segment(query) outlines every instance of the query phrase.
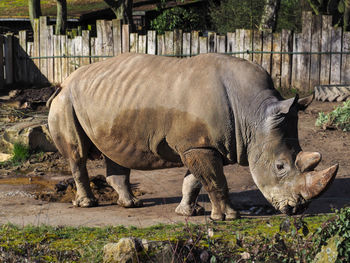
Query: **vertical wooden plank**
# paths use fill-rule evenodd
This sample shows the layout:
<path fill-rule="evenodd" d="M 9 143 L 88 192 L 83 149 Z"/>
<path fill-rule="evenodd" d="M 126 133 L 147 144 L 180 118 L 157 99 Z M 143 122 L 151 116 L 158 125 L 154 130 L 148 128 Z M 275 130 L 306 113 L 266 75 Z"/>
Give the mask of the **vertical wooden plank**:
<path fill-rule="evenodd" d="M 311 51 L 311 34 L 312 16 L 312 12 L 303 12 L 302 15 L 302 20 L 303 26 L 302 24 L 301 52 L 305 52 L 306 53 Z M 300 85 L 298 89 L 302 91 L 310 91 L 310 62 L 311 58 L 310 54 L 302 54 L 304 55 L 299 55 L 300 57 L 300 73 L 299 77 L 300 81 Z"/>
<path fill-rule="evenodd" d="M 36 57 L 40 57 L 40 24 L 39 19 L 34 19 L 34 23 L 33 34 L 34 44 L 33 49 L 34 47 L 33 53 L 34 51 L 33 56 Z M 35 66 L 36 64 L 35 76 L 35 80 L 36 82 L 40 82 L 40 74 L 37 73 L 40 72 L 40 59 L 33 59 Z"/>
<path fill-rule="evenodd" d="M 146 54 L 147 46 L 147 36 L 145 35 L 139 35 L 138 49 L 138 53 Z"/>
<path fill-rule="evenodd" d="M 27 64 L 28 60 L 27 49 L 27 31 L 19 31 L 19 51 L 18 53 L 20 57 L 21 55 L 21 74 L 20 81 L 27 82 L 28 82 Z M 1 44 L 0 46 L 0 50 L 2 48 Z M 1 62 L 1 57 L 0 60 Z"/>
<path fill-rule="evenodd" d="M 331 34 L 332 16 L 322 16 L 322 33 L 321 51 L 324 52 L 330 52 L 331 50 Z M 328 54 L 322 54 L 321 57 L 321 64 L 320 69 L 321 67 L 320 76 L 320 84 L 322 85 L 326 85 L 330 83 L 330 55 Z"/>
<path fill-rule="evenodd" d="M 76 64 L 76 68 L 77 68 L 81 67 L 82 63 L 82 58 L 79 56 L 82 56 L 82 36 L 78 36 L 76 37 L 75 38 L 75 56 L 77 56 L 77 58 L 75 60 Z"/>
<path fill-rule="evenodd" d="M 252 32 L 251 30 L 244 30 L 244 51 L 248 51 L 247 50 L 251 51 L 253 50 L 252 37 L 253 37 Z M 253 60 L 253 56 L 250 52 L 250 54 L 246 53 L 245 55 L 244 53 L 244 59 L 246 59 L 251 61 Z"/>
<path fill-rule="evenodd" d="M 192 31 L 191 34 L 191 55 L 195 56 L 195 55 L 199 54 L 199 32 L 197 31 Z"/>
<path fill-rule="evenodd" d="M 156 37 L 156 31 L 152 30 L 148 31 L 147 32 L 147 54 L 151 54 L 155 55 L 156 53 L 156 46 L 157 48 L 156 42 L 157 38 Z"/>
<path fill-rule="evenodd" d="M 29 59 L 27 64 L 28 66 L 28 80 L 30 84 L 36 83 L 35 82 L 35 74 L 36 66 L 33 61 L 33 60 Z M 32 42 L 27 42 L 27 53 L 29 57 L 33 57 L 34 55 L 34 43 Z"/>
<path fill-rule="evenodd" d="M 14 83 L 18 83 L 22 81 L 21 80 L 23 73 L 23 62 L 21 56 L 22 56 L 21 52 L 21 48 L 19 38 L 17 35 L 14 35 L 13 38 L 13 54 L 14 76 Z"/>
<path fill-rule="evenodd" d="M 220 36 L 217 36 L 217 52 L 220 53 L 225 53 L 226 51 L 226 36 L 224 35 Z"/>
<path fill-rule="evenodd" d="M 226 51 L 227 53 L 231 53 L 235 51 L 235 41 L 236 39 L 235 32 L 228 32 L 227 35 L 227 46 Z"/>
<path fill-rule="evenodd" d="M 47 31 L 47 56 L 49 57 L 53 57 L 54 55 L 54 51 L 53 32 L 53 26 L 48 26 Z M 54 58 L 48 58 L 47 60 L 48 80 L 50 83 L 54 83 Z"/>
<path fill-rule="evenodd" d="M 273 80 L 276 89 L 281 87 L 281 54 L 273 54 L 272 57 L 272 63 L 271 76 Z M 273 36 L 273 52 L 281 52 L 281 33 L 274 33 Z"/>
<path fill-rule="evenodd" d="M 40 23 L 39 27 L 40 31 L 39 35 L 40 41 L 39 45 L 40 51 L 40 56 L 42 57 L 46 57 L 47 55 L 47 50 L 48 30 L 47 26 L 48 22 L 48 17 L 44 16 L 41 16 L 39 19 L 39 23 Z M 47 60 L 46 58 L 42 58 L 41 60 L 40 58 L 40 69 L 42 76 L 42 81 L 47 82 L 48 80 L 48 71 Z"/>
<path fill-rule="evenodd" d="M 84 56 L 81 61 L 82 61 L 82 65 L 87 65 L 91 63 L 90 60 L 91 59 L 87 56 L 90 56 L 90 31 L 86 30 L 83 30 L 82 33 L 82 56 Z M 111 50 L 110 50 L 109 51 L 110 56 L 113 51 Z"/>
<path fill-rule="evenodd" d="M 272 33 L 266 30 L 266 31 L 263 32 L 263 51 L 266 52 L 271 52 L 272 50 Z M 271 53 L 264 53 L 262 56 L 262 67 L 269 73 L 271 73 Z"/>
<path fill-rule="evenodd" d="M 68 38 L 68 57 L 69 55 L 68 62 L 68 73 L 69 75 L 75 71 L 75 58 L 72 57 L 75 55 L 75 47 L 73 39 Z"/>
<path fill-rule="evenodd" d="M 292 61 L 292 75 L 291 86 L 294 88 L 299 90 L 301 86 L 300 83 L 301 67 L 301 55 L 297 54 L 293 54 Z M 302 48 L 302 35 L 301 33 L 297 33 L 293 35 L 293 52 L 301 52 Z"/>
<path fill-rule="evenodd" d="M 291 85 L 292 67 L 292 55 L 290 54 L 283 54 L 282 56 L 281 77 L 281 87 L 284 89 L 289 89 Z M 281 48 L 282 52 L 291 52 L 293 51 L 292 46 L 292 41 L 293 35 L 292 37 L 292 32 L 288 30 L 282 30 L 282 38 L 281 40 L 282 46 Z"/>
<path fill-rule="evenodd" d="M 321 16 L 314 16 L 312 17 L 311 38 L 311 52 L 320 52 L 321 50 Z M 310 67 L 310 89 L 312 89 L 313 90 L 316 85 L 319 85 L 320 79 L 320 62 L 321 56 L 317 54 L 312 54 L 310 60 L 311 58 Z"/>
<path fill-rule="evenodd" d="M 4 46 L 4 39 L 3 35 L 0 34 L 0 89 L 3 89 L 5 85 L 4 67 L 4 62 L 3 64 L 4 58 L 4 52 L 3 54 Z"/>
<path fill-rule="evenodd" d="M 102 56 L 100 57 L 96 57 L 95 60 L 96 61 L 101 61 L 104 54 L 103 31 L 103 24 L 102 20 L 97 20 L 96 23 L 96 36 L 97 34 L 95 46 L 96 48 L 96 56 Z M 74 41 L 78 41 L 74 43 L 80 42 L 79 41 L 81 40 L 76 40 Z M 76 49 L 75 51 L 77 51 Z M 79 64 L 80 66 L 80 63 Z"/>
<path fill-rule="evenodd" d="M 236 38 L 235 45 L 236 43 L 235 52 L 240 52 L 235 55 L 235 56 L 241 58 L 243 58 L 244 54 L 242 53 L 244 49 L 244 37 L 242 29 L 236 29 Z"/>
<path fill-rule="evenodd" d="M 130 51 L 130 44 L 129 40 L 130 42 L 129 36 L 130 38 L 130 26 L 128 25 L 123 25 L 122 28 L 122 52 L 125 53 Z"/>
<path fill-rule="evenodd" d="M 91 63 L 93 63 L 97 62 L 96 58 L 93 56 L 96 56 L 96 45 L 97 39 L 94 37 L 93 36 L 90 40 L 90 51 L 91 59 Z"/>
<path fill-rule="evenodd" d="M 57 57 L 60 56 L 61 51 L 59 50 L 61 49 L 60 40 L 59 36 L 55 35 L 53 36 L 54 46 L 54 57 L 55 55 L 54 64 L 54 81 L 56 84 L 61 83 L 61 59 Z"/>
<path fill-rule="evenodd" d="M 172 31 L 165 31 L 165 50 L 164 54 L 167 55 L 174 55 L 174 32 Z"/>
<path fill-rule="evenodd" d="M 102 34 L 103 32 L 103 36 L 104 54 L 102 55 L 109 57 L 105 57 L 104 60 L 108 58 L 113 56 L 113 34 L 112 21 L 103 20 L 102 23 L 103 29 Z"/>
<path fill-rule="evenodd" d="M 174 30 L 174 54 L 177 56 L 181 56 L 182 54 L 182 30 Z"/>
<path fill-rule="evenodd" d="M 157 35 L 157 55 L 163 55 L 165 51 L 165 36 L 163 35 Z"/>
<path fill-rule="evenodd" d="M 59 38 L 60 38 L 61 50 L 61 55 L 64 56 L 61 61 L 62 65 L 61 63 L 62 72 L 61 75 L 62 83 L 68 76 L 68 57 L 67 59 L 68 53 L 68 47 L 67 43 L 68 37 L 65 35 L 60 35 Z"/>
<path fill-rule="evenodd" d="M 330 80 L 330 84 L 340 84 L 341 78 L 341 55 L 339 54 L 332 54 L 331 57 L 331 61 Z M 341 50 L 341 43 L 342 31 L 341 27 L 337 27 L 339 28 L 332 28 L 331 33 L 332 40 L 331 41 L 331 51 L 334 52 L 340 52 Z"/>
<path fill-rule="evenodd" d="M 253 33 L 253 50 L 259 52 L 263 51 L 262 50 L 262 31 L 254 30 Z M 262 63 L 262 54 L 260 53 L 254 53 L 253 56 L 253 61 L 258 64 L 261 65 Z"/>
<path fill-rule="evenodd" d="M 183 55 L 187 57 L 191 55 L 191 33 L 183 33 L 183 45 L 182 43 L 183 51 Z"/>
<path fill-rule="evenodd" d="M 345 54 L 342 56 L 342 60 L 341 79 L 341 83 L 344 84 L 350 84 L 350 54 Z M 343 35 L 343 40 L 342 51 L 345 52 L 350 52 L 350 32 L 344 32 Z"/>
<path fill-rule="evenodd" d="M 216 34 L 215 32 L 208 32 L 208 53 L 216 53 L 217 51 Z"/>
<path fill-rule="evenodd" d="M 115 20 L 112 20 L 113 32 L 113 44 L 114 56 L 115 56 L 122 53 L 122 20 L 117 19 L 113 19 Z"/>
<path fill-rule="evenodd" d="M 208 38 L 206 37 L 200 36 L 199 39 L 199 54 L 208 53 Z"/>
<path fill-rule="evenodd" d="M 14 66 L 13 61 L 14 63 L 13 46 L 13 34 L 11 33 L 5 35 L 5 46 L 4 50 L 5 58 L 5 68 L 6 84 L 13 84 L 14 82 Z"/>
<path fill-rule="evenodd" d="M 138 42 L 138 34 L 136 33 L 130 33 L 130 52 L 132 53 L 136 53 L 138 52 L 137 48 Z"/>

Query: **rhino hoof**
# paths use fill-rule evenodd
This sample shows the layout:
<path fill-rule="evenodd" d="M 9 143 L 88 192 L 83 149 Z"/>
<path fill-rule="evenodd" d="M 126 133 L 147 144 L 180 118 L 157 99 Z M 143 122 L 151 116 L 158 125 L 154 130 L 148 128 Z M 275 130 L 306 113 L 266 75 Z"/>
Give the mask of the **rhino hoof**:
<path fill-rule="evenodd" d="M 130 200 L 123 200 L 119 198 L 117 202 L 117 204 L 125 208 L 129 208 L 142 207 L 143 205 L 143 201 L 139 199 L 135 198 L 133 198 Z"/>
<path fill-rule="evenodd" d="M 77 199 L 72 201 L 73 205 L 79 207 L 85 208 L 90 207 L 94 207 L 98 206 L 98 200 L 94 198 L 82 197 L 84 198 L 77 198 Z"/>
<path fill-rule="evenodd" d="M 204 215 L 205 209 L 201 206 L 197 204 L 193 206 L 188 205 L 184 205 L 180 204 L 175 210 L 175 213 L 180 215 L 187 216 L 195 216 Z"/>
<path fill-rule="evenodd" d="M 235 210 L 231 211 L 229 212 L 231 213 L 226 213 L 225 216 L 225 220 L 230 220 L 239 219 L 240 217 L 240 213 L 237 211 L 233 211 Z"/>

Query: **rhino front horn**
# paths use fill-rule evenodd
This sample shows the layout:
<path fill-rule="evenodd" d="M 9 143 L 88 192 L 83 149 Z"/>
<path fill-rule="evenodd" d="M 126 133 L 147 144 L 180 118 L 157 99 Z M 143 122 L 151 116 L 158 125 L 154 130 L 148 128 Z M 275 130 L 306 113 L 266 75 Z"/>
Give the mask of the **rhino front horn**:
<path fill-rule="evenodd" d="M 327 189 L 334 179 L 337 173 L 339 165 L 337 164 L 336 164 L 324 170 L 320 171 L 313 171 L 303 174 L 304 179 L 305 177 L 305 182 L 303 187 L 302 188 L 301 194 L 305 200 L 309 200 L 313 198 L 315 198 L 321 194 Z"/>

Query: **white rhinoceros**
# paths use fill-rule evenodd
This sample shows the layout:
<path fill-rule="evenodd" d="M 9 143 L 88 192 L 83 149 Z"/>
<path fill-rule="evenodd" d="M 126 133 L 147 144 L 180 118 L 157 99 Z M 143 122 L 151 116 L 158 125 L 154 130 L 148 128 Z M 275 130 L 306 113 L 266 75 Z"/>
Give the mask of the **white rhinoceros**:
<path fill-rule="evenodd" d="M 107 169 L 107 180 L 119 194 L 119 204 L 128 207 L 137 206 L 142 203 L 135 198 L 130 189 L 129 177 L 130 169 L 152 169 L 185 166 L 190 170 L 184 180 L 183 191 L 183 199 L 175 211 L 180 214 L 189 215 L 195 206 L 195 200 L 200 188 L 199 180 L 209 195 L 212 206 L 211 218 L 216 219 L 232 219 L 239 216 L 230 203 L 227 183 L 223 171 L 224 165 L 237 163 L 243 165 L 249 165 L 254 181 L 266 198 L 276 208 L 285 213 L 296 213 L 310 200 L 321 194 L 336 175 L 338 164 L 319 172 L 312 171 L 321 159 L 321 154 L 301 151 L 297 132 L 298 110 L 306 108 L 313 98 L 284 100 L 274 88 L 271 78 L 262 67 L 242 59 L 216 54 L 206 54 L 187 59 L 183 59 L 137 54 L 123 54 L 110 59 L 79 68 L 62 83 L 62 90 L 52 100 L 49 116 L 49 128 L 53 139 L 58 149 L 69 161 L 77 189 L 75 204 L 82 207 L 96 206 L 97 202 L 90 188 L 86 164 L 89 151 L 97 148 L 105 157 Z"/>

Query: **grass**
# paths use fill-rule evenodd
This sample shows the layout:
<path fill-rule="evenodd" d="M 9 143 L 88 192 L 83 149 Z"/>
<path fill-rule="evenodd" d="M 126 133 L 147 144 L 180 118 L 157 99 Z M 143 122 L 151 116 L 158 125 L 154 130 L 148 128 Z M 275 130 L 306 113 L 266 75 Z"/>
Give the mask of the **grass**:
<path fill-rule="evenodd" d="M 0 168 L 2 167 L 15 166 L 20 164 L 24 162 L 30 158 L 30 151 L 29 147 L 19 142 L 15 142 L 14 145 L 12 153 L 12 158 L 9 160 L 5 162 L 0 162 Z"/>
<path fill-rule="evenodd" d="M 67 0 L 68 18 L 75 18 L 85 13 L 108 8 L 108 7 L 103 0 Z M 0 0 L 0 17 L 23 18 L 29 18 L 28 7 L 28 0 Z M 43 15 L 45 16 L 56 17 L 56 1 L 46 0 L 41 0 L 41 7 Z"/>
<path fill-rule="evenodd" d="M 276 248 L 276 239 L 282 240 L 287 249 L 280 252 L 282 257 L 286 257 L 285 251 L 294 249 L 311 238 L 313 233 L 326 221 L 334 215 L 322 215 L 314 217 L 306 217 L 301 220 L 276 216 L 266 219 L 241 219 L 229 222 L 212 222 L 205 225 L 189 224 L 180 224 L 168 225 L 162 224 L 146 228 L 126 227 L 122 226 L 98 228 L 82 227 L 75 228 L 71 227 L 32 226 L 21 227 L 10 224 L 0 225 L 0 252 L 20 261 L 24 258 L 38 262 L 102 262 L 102 251 L 104 245 L 111 242 L 116 242 L 123 237 L 135 237 L 155 241 L 163 241 L 176 244 L 176 247 L 187 247 L 190 239 L 193 247 L 202 251 L 208 251 L 211 257 L 216 259 L 220 262 L 232 262 L 225 259 L 239 259 L 242 253 L 246 252 L 253 255 L 255 250 L 259 257 L 272 256 Z M 281 231 L 281 225 L 287 221 L 292 222 L 290 227 Z M 293 258 L 298 257 L 298 252 L 289 252 Z M 303 228 L 293 227 L 299 225 L 307 226 L 307 233 Z M 208 229 L 212 229 L 213 235 L 208 236 Z M 284 262 L 295 262 L 292 260 Z"/>

